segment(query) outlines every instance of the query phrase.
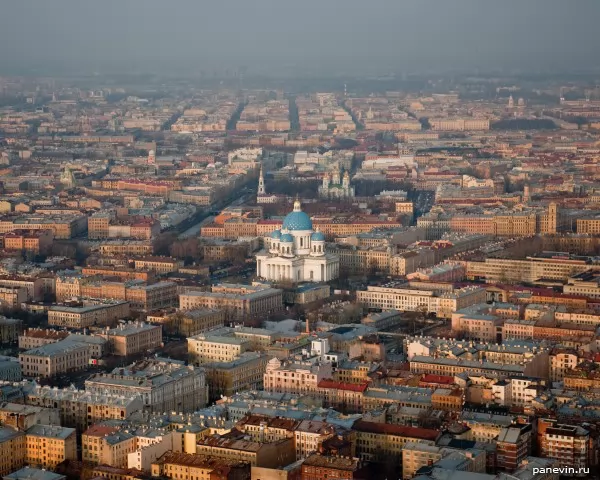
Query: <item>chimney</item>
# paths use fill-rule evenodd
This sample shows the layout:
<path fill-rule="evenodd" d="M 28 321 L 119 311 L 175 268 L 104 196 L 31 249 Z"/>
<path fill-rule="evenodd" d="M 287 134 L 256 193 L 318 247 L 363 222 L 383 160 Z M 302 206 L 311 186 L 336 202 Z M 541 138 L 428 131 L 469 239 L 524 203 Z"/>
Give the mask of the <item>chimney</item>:
<path fill-rule="evenodd" d="M 306 333 L 309 334 L 310 334 L 310 329 L 309 320 L 307 316 L 306 318 L 306 322 L 305 320 L 306 328 Z"/>

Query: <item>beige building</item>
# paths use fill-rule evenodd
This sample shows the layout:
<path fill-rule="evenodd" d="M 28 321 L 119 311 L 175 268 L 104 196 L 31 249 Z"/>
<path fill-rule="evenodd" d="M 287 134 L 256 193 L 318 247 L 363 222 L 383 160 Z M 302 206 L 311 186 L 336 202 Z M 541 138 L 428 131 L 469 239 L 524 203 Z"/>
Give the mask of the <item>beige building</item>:
<path fill-rule="evenodd" d="M 7 286 L 5 287 L 0 287 L 0 307 L 11 309 L 21 309 L 21 304 L 27 301 L 27 291 L 24 287 L 12 286 Z"/>
<path fill-rule="evenodd" d="M 10 427 L 16 430 L 24 431 L 36 425 L 60 425 L 60 418 L 58 410 L 54 408 L 46 408 L 15 403 L 4 402 L 0 406 L 0 423 L 4 426 Z"/>
<path fill-rule="evenodd" d="M 109 349 L 112 354 L 120 356 L 125 356 L 134 355 L 143 352 L 149 353 L 162 345 L 162 327 L 159 325 L 154 325 L 141 322 L 129 322 L 127 323 L 121 323 L 118 327 L 111 329 L 107 329 L 101 333 L 99 335 L 107 340 L 109 344 Z"/>
<path fill-rule="evenodd" d="M 369 461 L 380 462 L 393 460 L 400 463 L 404 446 L 409 442 L 418 442 L 433 446 L 441 434 L 436 430 L 371 422 L 360 420 L 354 423 L 353 429 L 357 431 L 357 445 L 356 443 L 357 456 L 364 461 Z"/>
<path fill-rule="evenodd" d="M 21 365 L 24 376 L 33 377 L 51 377 L 65 373 L 75 372 L 84 370 L 88 368 L 91 355 L 91 349 L 89 344 L 65 340 L 44 345 L 24 352 L 19 355 L 19 361 Z"/>
<path fill-rule="evenodd" d="M 431 312 L 442 318 L 451 318 L 452 313 L 472 305 L 485 302 L 486 294 L 484 289 L 477 287 L 467 287 L 445 291 L 439 291 L 410 288 L 407 284 L 400 285 L 368 286 L 367 290 L 357 291 L 357 301 L 369 308 L 387 310 L 414 311 Z"/>
<path fill-rule="evenodd" d="M 108 465 L 118 468 L 125 468 L 128 464 L 128 455 L 136 451 L 136 440 L 135 436 L 128 432 L 122 431 L 117 427 L 104 425 L 93 425 L 84 432 L 81 437 L 82 441 L 82 459 L 85 463 Z"/>
<path fill-rule="evenodd" d="M 246 319 L 255 318 L 279 311 L 283 308 L 283 290 L 257 286 L 222 284 L 211 287 L 212 292 L 190 291 L 179 295 L 180 309 L 187 310 L 201 308 L 221 309 L 225 311 L 227 319 Z"/>
<path fill-rule="evenodd" d="M 210 333 L 197 335 L 187 339 L 188 345 L 188 353 L 190 360 L 196 364 L 201 364 L 209 362 L 227 362 L 235 360 L 243 353 L 249 350 L 251 342 L 247 339 L 228 335 L 222 335 L 214 334 Z"/>
<path fill-rule="evenodd" d="M 313 363 L 309 362 L 287 363 L 282 362 L 275 357 L 268 362 L 263 380 L 264 390 L 272 392 L 302 394 L 311 393 L 316 393 L 318 389 L 318 384 L 325 379 L 331 379 L 333 375 L 332 363 Z"/>
<path fill-rule="evenodd" d="M 429 119 L 429 122 L 433 131 L 460 131 L 483 130 L 490 130 L 490 123 L 488 119 L 476 118 L 453 118 L 449 117 L 447 118 L 433 118 Z"/>
<path fill-rule="evenodd" d="M 0 427 L 0 475 L 4 476 L 11 473 L 20 468 L 25 464 L 25 451 L 26 447 L 25 434 L 22 432 L 11 429 L 13 428 Z"/>
<path fill-rule="evenodd" d="M 193 412 L 207 405 L 208 389 L 204 370 L 175 360 L 154 359 L 141 361 L 124 368 L 117 368 L 108 374 L 95 374 L 85 381 L 86 391 L 98 395 L 105 393 L 130 398 L 135 395 L 139 396 L 147 409 L 154 412 L 164 412 L 168 411 L 183 412 Z"/>
<path fill-rule="evenodd" d="M 213 457 L 205 455 L 184 453 L 168 452 L 152 463 L 151 470 L 152 477 L 157 478 L 159 477 L 180 480 L 210 480 L 218 478 L 222 479 L 248 478 L 250 471 L 249 464 L 245 462 L 240 462 L 236 459 L 231 460 L 220 457 Z M 223 472 L 229 472 L 231 477 L 225 473 Z"/>
<path fill-rule="evenodd" d="M 183 261 L 167 257 L 156 257 L 151 256 L 134 259 L 134 268 L 137 270 L 144 270 L 156 272 L 158 274 L 165 274 L 178 271 L 184 265 Z"/>
<path fill-rule="evenodd" d="M 62 330 L 58 330 L 39 328 L 29 328 L 22 333 L 18 338 L 18 345 L 20 349 L 27 350 L 36 348 L 51 343 L 55 343 L 68 337 L 69 336 L 69 332 Z"/>
<path fill-rule="evenodd" d="M 51 306 L 48 310 L 48 324 L 55 326 L 80 329 L 95 326 L 107 326 L 115 324 L 117 320 L 130 317 L 130 306 L 129 302 L 123 301 L 103 301 L 84 299 L 80 301 L 70 302 L 65 305 L 57 305 Z"/>
<path fill-rule="evenodd" d="M 515 259 L 493 258 L 487 258 L 483 261 L 466 261 L 467 272 L 466 275 L 469 280 L 483 279 L 487 282 L 492 283 L 500 282 L 504 283 L 517 282 L 534 282 L 541 278 L 557 280 L 562 280 L 576 274 L 581 273 L 589 269 L 589 266 L 584 261 L 576 260 L 558 260 L 546 258 L 532 258 L 519 260 Z M 566 291 L 564 293 L 576 293 Z"/>
<path fill-rule="evenodd" d="M 227 362 L 215 362 L 203 364 L 206 374 L 207 382 L 210 386 L 209 392 L 211 401 L 215 401 L 219 399 L 223 396 L 230 397 L 238 392 L 248 390 L 261 390 L 263 387 L 263 378 L 269 357 L 258 352 L 247 352 L 241 354 L 237 359 Z"/>
<path fill-rule="evenodd" d="M 27 293 L 27 301 L 39 301 L 43 300 L 44 290 L 44 279 L 40 278 L 23 276 L 9 275 L 0 276 L 0 287 L 24 287 Z"/>
<path fill-rule="evenodd" d="M 295 456 L 294 443 L 293 439 L 284 439 L 272 442 L 256 442 L 239 438 L 215 437 L 208 437 L 198 441 L 196 454 L 211 456 L 230 461 L 239 461 L 248 462 L 252 466 L 275 468 L 285 466 L 295 461 Z"/>
<path fill-rule="evenodd" d="M 161 315 L 147 315 L 146 320 L 151 323 L 161 324 L 166 334 L 177 334 L 189 337 L 215 329 L 224 326 L 225 316 L 225 312 L 221 310 L 205 308 L 164 313 Z"/>
<path fill-rule="evenodd" d="M 5 233 L 17 230 L 52 230 L 55 239 L 69 239 L 85 232 L 87 228 L 87 216 L 83 215 L 32 215 L 14 216 L 5 216 L 0 218 L 0 233 Z"/>
<path fill-rule="evenodd" d="M 75 429 L 52 425 L 34 425 L 26 431 L 25 463 L 40 468 L 49 469 L 53 469 L 60 463 L 66 460 L 76 461 L 78 459 L 77 454 L 77 448 L 76 433 Z"/>
<path fill-rule="evenodd" d="M 93 424 L 110 419 L 121 420 L 129 417 L 132 413 L 143 410 L 143 401 L 138 395 L 132 396 L 126 396 L 111 394 L 107 392 L 93 393 L 72 388 L 60 389 L 49 387 L 37 387 L 27 393 L 25 401 L 28 405 L 38 406 L 58 409 L 60 413 L 60 424 L 66 427 L 76 428 L 80 433 Z"/>

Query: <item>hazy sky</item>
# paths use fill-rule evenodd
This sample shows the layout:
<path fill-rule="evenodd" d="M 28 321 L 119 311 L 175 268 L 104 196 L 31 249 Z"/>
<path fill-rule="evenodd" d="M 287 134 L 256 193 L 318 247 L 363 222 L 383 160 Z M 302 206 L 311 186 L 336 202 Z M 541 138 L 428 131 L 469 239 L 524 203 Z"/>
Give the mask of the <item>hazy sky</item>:
<path fill-rule="evenodd" d="M 320 70 L 325 74 L 346 71 L 385 73 L 455 69 L 526 68 L 536 69 L 595 68 L 600 57 L 600 36 L 596 31 L 600 17 L 600 0 L 0 0 L 0 71 L 7 72 L 14 68 L 105 71 L 165 71 L 183 68 L 194 71 L 228 68 L 234 70 L 243 65 L 252 73 L 275 73 L 290 68 Z"/>

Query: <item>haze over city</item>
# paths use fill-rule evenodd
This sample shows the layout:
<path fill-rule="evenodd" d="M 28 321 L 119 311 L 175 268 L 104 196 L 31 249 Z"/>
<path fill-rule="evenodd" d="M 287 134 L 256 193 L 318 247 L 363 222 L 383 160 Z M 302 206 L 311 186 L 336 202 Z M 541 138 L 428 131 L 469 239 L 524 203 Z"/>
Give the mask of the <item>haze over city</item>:
<path fill-rule="evenodd" d="M 600 90 L 599 0 L 419 0 L 223 0 L 216 2 L 183 0 L 5 1 L 0 8 L 0 479 L 14 480 L 556 480 L 600 478 Z"/>
<path fill-rule="evenodd" d="M 600 11 L 600 4 L 593 0 L 570 2 L 555 0 L 507 1 L 471 0 L 376 0 L 369 2 L 358 0 L 334 1 L 309 0 L 299 1 L 257 0 L 202 1 L 182 0 L 167 2 L 159 0 L 133 1 L 107 0 L 99 1 L 55 0 L 51 2 L 25 0 L 3 2 L 0 20 L 0 69 L 5 72 L 42 71 L 56 73 L 93 71 L 102 73 L 145 72 L 160 73 L 168 69 L 183 72 L 235 69 L 245 65 L 252 74 L 299 75 L 308 72 L 329 76 L 341 73 L 374 74 L 513 69 L 555 71 L 596 69 L 591 60 L 600 56 L 600 40 L 593 34 Z"/>

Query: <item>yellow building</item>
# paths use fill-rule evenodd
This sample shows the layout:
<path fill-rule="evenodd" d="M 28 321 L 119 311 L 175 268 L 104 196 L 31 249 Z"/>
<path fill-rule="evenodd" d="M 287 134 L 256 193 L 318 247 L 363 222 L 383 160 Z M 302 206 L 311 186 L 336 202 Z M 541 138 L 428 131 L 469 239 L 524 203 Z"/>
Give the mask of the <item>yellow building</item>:
<path fill-rule="evenodd" d="M 240 462 L 236 460 L 230 460 L 218 457 L 214 457 L 198 454 L 192 454 L 168 452 L 152 463 L 151 471 L 152 477 L 156 478 L 163 477 L 179 480 L 213 480 L 216 478 L 232 478 L 248 478 L 250 471 L 250 465 L 246 462 Z M 227 473 L 233 470 L 239 470 L 242 475 L 229 477 Z M 242 474 L 246 472 L 246 477 Z"/>
<path fill-rule="evenodd" d="M 394 459 L 399 463 L 402 458 L 402 451 L 404 446 L 409 442 L 418 442 L 434 446 L 441 433 L 437 430 L 370 422 L 359 419 L 352 428 L 357 431 L 357 455 L 364 461 L 373 461 L 378 462 L 387 461 Z"/>
<path fill-rule="evenodd" d="M 269 357 L 257 352 L 247 352 L 240 355 L 240 357 L 230 362 L 216 362 L 204 364 L 203 367 L 206 372 L 206 383 L 210 385 L 209 394 L 212 402 L 221 398 L 221 395 L 229 397 L 240 391 L 249 390 L 261 390 L 263 386 L 263 379 Z"/>
<path fill-rule="evenodd" d="M 287 465 L 295 461 L 294 443 L 293 439 L 284 439 L 277 441 L 267 443 L 257 442 L 240 438 L 233 438 L 219 437 L 215 436 L 202 439 L 197 445 L 196 454 L 216 457 L 229 461 L 237 461 L 248 462 L 251 466 L 268 467 L 275 468 Z"/>
<path fill-rule="evenodd" d="M 66 460 L 77 461 L 77 448 L 76 433 L 75 429 L 57 426 L 41 425 L 34 425 L 26 431 L 25 450 L 25 461 L 30 465 L 41 468 L 49 469 L 53 469 L 60 463 Z"/>
<path fill-rule="evenodd" d="M 11 429 L 13 428 L 0 427 L 0 475 L 4 476 L 17 470 L 25 464 L 25 434 L 22 432 Z"/>
<path fill-rule="evenodd" d="M 224 326 L 225 314 L 224 310 L 208 309 L 203 309 L 199 309 L 173 312 L 155 316 L 151 315 L 147 316 L 147 321 L 151 323 L 161 324 L 166 334 L 177 334 L 189 337 Z"/>

